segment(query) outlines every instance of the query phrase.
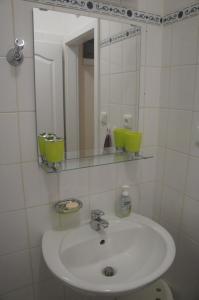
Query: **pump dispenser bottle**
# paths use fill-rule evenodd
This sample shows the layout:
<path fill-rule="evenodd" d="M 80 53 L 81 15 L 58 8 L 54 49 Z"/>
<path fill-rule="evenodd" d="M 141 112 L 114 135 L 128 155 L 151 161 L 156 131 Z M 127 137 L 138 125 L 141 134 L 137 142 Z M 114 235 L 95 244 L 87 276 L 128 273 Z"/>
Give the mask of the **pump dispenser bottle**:
<path fill-rule="evenodd" d="M 121 218 L 129 216 L 131 212 L 131 200 L 129 194 L 129 190 L 128 192 L 129 186 L 127 185 L 123 185 L 122 188 L 122 192 L 120 197 L 118 201 L 117 200 L 116 209 L 116 215 Z"/>

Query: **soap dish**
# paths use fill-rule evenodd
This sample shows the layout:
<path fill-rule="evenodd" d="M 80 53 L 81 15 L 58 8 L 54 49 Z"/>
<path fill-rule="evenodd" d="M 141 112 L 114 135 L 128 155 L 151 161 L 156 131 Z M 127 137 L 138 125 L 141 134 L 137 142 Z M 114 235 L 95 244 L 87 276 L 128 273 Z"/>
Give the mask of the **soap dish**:
<path fill-rule="evenodd" d="M 74 198 L 70 198 L 65 200 L 59 201 L 55 204 L 55 209 L 57 213 L 62 214 L 74 213 L 79 211 L 83 206 L 83 205 L 82 201 L 79 200 Z"/>

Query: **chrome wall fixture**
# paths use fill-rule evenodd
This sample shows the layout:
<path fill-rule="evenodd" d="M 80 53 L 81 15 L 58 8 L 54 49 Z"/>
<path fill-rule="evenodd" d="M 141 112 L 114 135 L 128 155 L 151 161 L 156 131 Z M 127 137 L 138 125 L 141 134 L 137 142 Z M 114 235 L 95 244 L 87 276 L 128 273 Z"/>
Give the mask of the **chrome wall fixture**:
<path fill-rule="evenodd" d="M 23 39 L 18 39 L 18 37 L 15 41 L 14 46 L 14 48 L 11 48 L 8 52 L 7 57 L 7 61 L 13 66 L 17 66 L 21 64 L 23 62 L 24 58 L 23 51 L 25 43 Z"/>

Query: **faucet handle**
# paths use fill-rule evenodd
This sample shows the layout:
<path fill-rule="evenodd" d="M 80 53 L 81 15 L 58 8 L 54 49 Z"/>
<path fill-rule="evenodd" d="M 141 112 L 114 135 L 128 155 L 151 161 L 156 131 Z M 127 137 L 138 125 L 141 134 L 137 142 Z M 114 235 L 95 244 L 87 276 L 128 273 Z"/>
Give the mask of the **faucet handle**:
<path fill-rule="evenodd" d="M 99 218 L 105 214 L 102 210 L 98 209 L 94 209 L 96 210 L 91 210 L 91 218 L 94 219 Z"/>

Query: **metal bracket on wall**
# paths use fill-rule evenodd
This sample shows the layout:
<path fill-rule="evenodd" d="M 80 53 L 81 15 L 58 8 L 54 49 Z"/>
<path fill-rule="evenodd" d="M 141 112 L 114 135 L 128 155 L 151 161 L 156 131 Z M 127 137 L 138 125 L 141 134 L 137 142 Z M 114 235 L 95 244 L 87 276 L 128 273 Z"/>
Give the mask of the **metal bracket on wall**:
<path fill-rule="evenodd" d="M 14 48 L 12 48 L 8 51 L 7 58 L 8 63 L 9 63 L 13 66 L 17 66 L 21 64 L 22 64 L 23 60 L 24 60 L 24 56 L 22 51 L 23 51 L 25 43 L 23 39 L 18 39 L 17 37 L 14 44 Z"/>

